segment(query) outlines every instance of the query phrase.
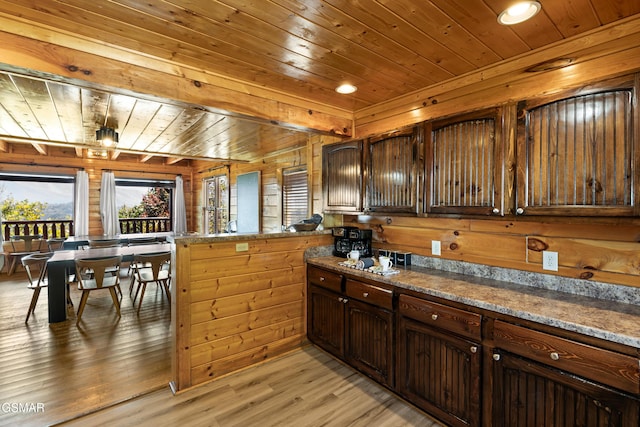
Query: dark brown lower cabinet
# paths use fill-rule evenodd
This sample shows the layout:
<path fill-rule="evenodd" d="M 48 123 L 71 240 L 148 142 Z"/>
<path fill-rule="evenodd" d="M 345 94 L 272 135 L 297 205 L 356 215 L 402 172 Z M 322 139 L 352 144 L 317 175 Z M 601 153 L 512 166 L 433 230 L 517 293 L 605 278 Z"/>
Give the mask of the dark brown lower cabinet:
<path fill-rule="evenodd" d="M 401 316 L 399 320 L 398 353 L 398 371 L 396 381 L 396 386 L 399 393 L 414 404 L 452 426 L 480 426 L 480 387 L 481 353 L 479 344 L 446 331 Z"/>
<path fill-rule="evenodd" d="M 395 358 L 393 352 L 394 318 L 392 310 L 393 293 L 389 290 L 351 279 L 342 282 L 342 277 L 315 267 L 308 267 L 308 306 L 307 333 L 309 340 L 382 384 L 393 387 Z"/>
<path fill-rule="evenodd" d="M 308 319 L 307 334 L 310 341 L 336 356 L 340 358 L 344 358 L 345 310 L 343 300 L 340 294 L 328 290 L 318 286 L 310 285 L 308 288 Z"/>
<path fill-rule="evenodd" d="M 492 398 L 493 426 L 505 426 L 566 427 L 570 426 L 593 427 L 639 427 L 639 403 L 637 399 L 616 390 L 585 379 L 497 349 L 494 353 L 493 370 L 494 378 Z"/>
<path fill-rule="evenodd" d="M 391 312 L 374 305 L 363 303 L 350 298 L 346 306 L 347 311 L 346 318 L 347 341 L 345 351 L 345 359 L 348 363 L 377 381 L 392 387 L 393 383 L 393 316 Z"/>

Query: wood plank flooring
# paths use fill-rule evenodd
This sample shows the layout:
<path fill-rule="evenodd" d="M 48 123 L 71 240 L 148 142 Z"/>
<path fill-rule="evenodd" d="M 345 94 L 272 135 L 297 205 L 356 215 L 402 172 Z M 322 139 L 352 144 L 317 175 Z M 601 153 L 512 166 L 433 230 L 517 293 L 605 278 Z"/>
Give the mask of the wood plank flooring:
<path fill-rule="evenodd" d="M 87 426 L 157 426 L 172 425 L 197 426 L 261 426 L 418 426 L 435 427 L 441 425 L 366 377 L 314 347 L 309 346 L 284 356 L 227 376 L 205 385 L 173 396 L 168 386 L 170 378 L 170 309 L 160 290 L 149 288 L 139 316 L 135 312 L 128 294 L 128 281 L 123 282 L 122 318 L 117 319 L 108 291 L 90 296 L 80 327 L 76 327 L 74 314 L 64 323 L 48 325 L 46 290 L 42 294 L 35 313 L 26 326 L 24 320 L 32 292 L 26 288 L 26 276 L 21 270 L 12 276 L 0 273 L 0 426 Z M 73 289 L 72 296 L 77 310 L 79 293 Z M 20 412 L 12 404 L 23 404 Z"/>

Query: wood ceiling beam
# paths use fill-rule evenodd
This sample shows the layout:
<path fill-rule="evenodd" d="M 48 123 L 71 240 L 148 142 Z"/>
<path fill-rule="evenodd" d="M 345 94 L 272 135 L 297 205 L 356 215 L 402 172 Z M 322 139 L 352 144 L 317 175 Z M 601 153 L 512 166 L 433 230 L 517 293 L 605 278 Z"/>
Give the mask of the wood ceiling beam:
<path fill-rule="evenodd" d="M 168 157 L 165 163 L 168 165 L 172 165 L 181 161 L 185 159 L 181 157 Z"/>
<path fill-rule="evenodd" d="M 46 145 L 35 143 L 30 144 L 36 149 L 36 151 L 42 155 L 47 155 L 47 149 Z"/>
<path fill-rule="evenodd" d="M 158 59 L 114 47 L 98 41 L 92 41 L 44 28 L 37 28 L 0 15 L 0 55 L 2 59 L 0 70 L 28 75 L 108 91 L 116 91 L 135 96 L 146 96 L 156 99 L 169 99 L 205 107 L 213 112 L 301 130 L 308 130 L 331 134 L 350 136 L 353 130 L 353 113 L 316 102 L 312 99 L 302 99 L 260 86 L 215 75 L 166 60 Z M 54 45 L 40 40 L 55 41 Z M 18 34 L 29 34 L 29 38 Z"/>

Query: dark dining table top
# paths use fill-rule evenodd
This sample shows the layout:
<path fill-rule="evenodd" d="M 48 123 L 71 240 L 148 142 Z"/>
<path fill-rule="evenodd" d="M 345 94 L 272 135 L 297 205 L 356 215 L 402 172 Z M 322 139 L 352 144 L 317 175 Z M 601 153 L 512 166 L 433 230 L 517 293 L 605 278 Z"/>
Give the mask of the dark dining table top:
<path fill-rule="evenodd" d="M 105 240 L 118 239 L 122 244 L 126 244 L 142 239 L 154 238 L 159 241 L 165 241 L 167 237 L 175 235 L 173 232 L 156 232 L 152 233 L 143 233 L 121 234 L 108 236 L 106 235 L 95 235 L 73 236 L 66 238 L 63 244 L 63 249 L 78 249 L 79 247 L 89 245 L 89 242 L 93 240 Z"/>
<path fill-rule="evenodd" d="M 71 250 L 63 250 L 55 251 L 52 257 L 48 259 L 48 263 L 67 262 L 74 261 L 78 259 L 96 258 L 121 255 L 124 258 L 132 258 L 137 254 L 144 254 L 171 251 L 171 243 L 150 243 L 150 244 L 131 246 L 123 246 L 99 248 L 94 248 Z"/>

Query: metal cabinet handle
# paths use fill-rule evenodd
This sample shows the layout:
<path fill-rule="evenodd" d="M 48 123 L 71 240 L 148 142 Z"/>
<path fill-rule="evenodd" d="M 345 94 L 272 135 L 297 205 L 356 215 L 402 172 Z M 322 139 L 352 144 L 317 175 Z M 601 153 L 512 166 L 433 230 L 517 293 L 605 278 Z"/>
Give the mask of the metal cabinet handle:
<path fill-rule="evenodd" d="M 499 361 L 501 357 L 500 354 L 493 354 L 492 358 L 494 359 L 492 360 Z"/>
<path fill-rule="evenodd" d="M 470 352 L 475 354 L 476 353 L 477 353 L 478 348 L 476 347 L 478 346 L 471 346 L 470 348 Z"/>
<path fill-rule="evenodd" d="M 320 280 L 321 281 L 325 281 L 325 277 L 322 277 L 321 275 Z"/>
<path fill-rule="evenodd" d="M 556 352 L 551 352 L 550 354 L 550 358 L 555 361 L 559 360 L 560 359 L 560 355 Z"/>
<path fill-rule="evenodd" d="M 524 209 L 520 207 L 516 209 L 516 214 L 518 215 L 522 215 L 524 213 Z"/>
<path fill-rule="evenodd" d="M 493 214 L 499 214 L 500 212 L 501 211 L 497 208 L 494 208 L 492 211 Z"/>
<path fill-rule="evenodd" d="M 435 313 L 431 315 L 432 320 L 434 320 L 434 321 L 438 319 L 438 314 L 435 314 Z"/>
<path fill-rule="evenodd" d="M 341 302 L 343 302 L 343 298 L 342 297 L 338 297 L 338 301 Z"/>
<path fill-rule="evenodd" d="M 348 301 L 348 299 L 347 298 L 343 298 L 343 301 L 342 301 L 345 305 Z"/>
<path fill-rule="evenodd" d="M 364 292 L 363 294 L 363 298 L 364 296 L 365 298 L 369 296 L 369 293 L 368 292 Z"/>

